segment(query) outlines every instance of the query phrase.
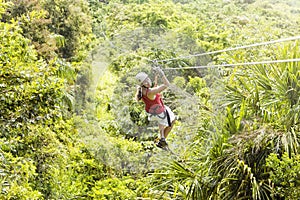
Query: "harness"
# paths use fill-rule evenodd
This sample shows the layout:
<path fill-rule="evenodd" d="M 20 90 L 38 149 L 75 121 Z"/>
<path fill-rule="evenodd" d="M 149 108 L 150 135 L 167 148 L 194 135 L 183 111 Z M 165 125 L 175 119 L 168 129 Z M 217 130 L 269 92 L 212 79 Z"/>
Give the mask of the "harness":
<path fill-rule="evenodd" d="M 146 111 L 149 115 L 150 113 L 150 117 L 155 116 L 161 119 L 165 119 L 167 117 L 168 126 L 172 126 L 170 116 L 168 110 L 166 109 L 162 100 L 160 97 L 160 96 L 155 98 L 159 98 L 159 102 L 154 102 L 157 104 L 154 104 L 149 107 L 148 107 L 147 103 L 152 102 L 153 104 L 153 101 L 157 101 L 157 99 L 153 100 L 149 99 L 146 95 L 146 97 L 142 96 L 144 97 L 143 99 L 146 105 Z M 161 110 L 163 106 L 163 111 L 161 111 Z M 163 115 L 160 114 L 164 113 L 163 114 Z"/>
<path fill-rule="evenodd" d="M 165 107 L 163 112 L 158 114 L 156 113 L 152 113 L 148 112 L 150 115 L 150 117 L 155 116 L 156 116 L 161 119 L 165 119 L 167 117 L 168 126 L 170 126 L 173 124 L 171 122 L 169 113 L 167 109 Z M 163 114 L 165 115 L 161 116 L 159 115 L 163 113 Z"/>

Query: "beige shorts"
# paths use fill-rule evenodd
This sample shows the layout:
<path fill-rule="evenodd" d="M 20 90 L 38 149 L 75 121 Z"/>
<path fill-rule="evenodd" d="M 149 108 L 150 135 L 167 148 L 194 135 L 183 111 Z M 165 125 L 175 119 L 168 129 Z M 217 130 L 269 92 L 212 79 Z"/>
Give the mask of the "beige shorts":
<path fill-rule="evenodd" d="M 168 120 L 166 112 L 163 112 L 163 113 L 156 115 L 155 115 L 148 113 L 148 120 L 151 121 L 156 121 L 160 124 L 165 126 L 169 126 Z M 164 106 L 166 110 L 167 110 L 170 117 L 170 122 L 174 121 L 175 120 L 175 116 L 174 114 L 169 107 L 165 105 L 166 106 Z"/>

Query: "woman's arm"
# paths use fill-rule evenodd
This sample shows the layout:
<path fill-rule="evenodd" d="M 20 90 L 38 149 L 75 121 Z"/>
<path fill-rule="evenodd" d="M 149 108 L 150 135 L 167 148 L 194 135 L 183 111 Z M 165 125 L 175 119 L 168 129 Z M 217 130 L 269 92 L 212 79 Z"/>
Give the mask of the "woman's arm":
<path fill-rule="evenodd" d="M 169 87 L 170 84 L 169 81 L 162 70 L 160 68 L 156 68 L 156 71 L 162 76 L 163 84 L 156 87 L 152 88 L 149 89 L 147 95 L 150 99 L 154 99 L 154 96 L 158 93 L 162 92 L 164 90 Z"/>
<path fill-rule="evenodd" d="M 155 74 L 154 83 L 154 87 L 157 87 L 158 79 L 158 74 Z"/>

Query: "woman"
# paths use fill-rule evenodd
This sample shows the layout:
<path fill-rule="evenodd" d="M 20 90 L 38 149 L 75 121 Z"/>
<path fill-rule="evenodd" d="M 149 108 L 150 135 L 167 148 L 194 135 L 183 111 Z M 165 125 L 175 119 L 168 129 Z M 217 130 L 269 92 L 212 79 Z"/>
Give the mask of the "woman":
<path fill-rule="evenodd" d="M 157 121 L 159 126 L 160 136 L 161 136 L 159 142 L 155 144 L 162 149 L 167 146 L 166 139 L 169 133 L 172 129 L 175 122 L 175 115 L 168 106 L 164 105 L 160 92 L 168 88 L 170 84 L 163 71 L 159 68 L 155 68 L 156 72 L 157 72 L 161 75 L 163 83 L 162 85 L 152 87 L 152 82 L 146 73 L 142 72 L 138 73 L 136 77 L 140 85 L 137 89 L 136 98 L 137 101 L 142 100 L 145 104 L 145 109 L 148 114 L 149 121 Z"/>

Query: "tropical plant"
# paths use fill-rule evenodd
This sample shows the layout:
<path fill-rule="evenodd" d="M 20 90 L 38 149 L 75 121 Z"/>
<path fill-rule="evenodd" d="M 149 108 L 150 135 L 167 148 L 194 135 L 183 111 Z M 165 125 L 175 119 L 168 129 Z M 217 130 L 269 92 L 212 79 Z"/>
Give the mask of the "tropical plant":
<path fill-rule="evenodd" d="M 290 63 L 269 65 L 258 65 L 251 68 L 245 68 L 237 69 L 230 77 L 226 92 L 225 105 L 230 107 L 227 118 L 228 124 L 224 130 L 229 132 L 232 137 L 228 138 L 228 141 L 233 147 L 227 150 L 225 156 L 220 156 L 221 160 L 215 165 L 215 169 L 219 169 L 216 173 L 222 175 L 218 189 L 220 197 L 227 199 L 233 198 L 272 199 L 275 195 L 272 191 L 272 186 L 266 165 L 266 158 L 272 153 L 281 153 L 285 151 L 289 154 L 298 152 L 299 148 L 298 127 L 298 116 L 297 112 L 298 102 L 294 99 L 298 99 L 299 91 L 298 84 L 299 76 L 297 63 L 294 62 Z M 287 56 L 296 57 L 298 45 L 286 45 L 281 51 L 281 57 Z M 286 54 L 287 48 L 290 55 Z M 237 144 L 234 148 L 233 144 Z"/>
<path fill-rule="evenodd" d="M 213 101 L 212 105 L 219 109 L 219 114 L 212 118 L 209 134 L 203 134 L 200 130 L 198 138 L 195 142 L 202 145 L 193 146 L 191 160 L 182 163 L 172 160 L 164 164 L 153 176 L 153 184 L 159 191 L 168 193 L 175 198 L 198 199 L 270 199 L 279 198 L 284 193 L 293 196 L 297 195 L 294 190 L 285 188 L 279 192 L 281 185 L 276 186 L 279 182 L 273 182 L 275 170 L 270 177 L 270 169 L 266 163 L 272 153 L 280 155 L 285 152 L 289 155 L 298 154 L 299 150 L 298 108 L 299 104 L 299 66 L 297 62 L 257 65 L 249 67 L 242 67 L 232 70 L 230 75 L 219 84 L 226 86 L 218 98 L 225 97 L 224 101 Z M 281 46 L 283 47 L 273 56 L 281 59 L 298 58 L 298 42 Z M 202 180 L 209 180 L 209 184 Z M 280 172 L 276 175 L 280 177 Z M 277 188 L 277 194 L 274 189 Z M 192 181 L 188 180 L 193 177 Z M 183 190 L 176 189 L 177 187 Z"/>
<path fill-rule="evenodd" d="M 290 157 L 286 152 L 282 155 L 280 155 L 281 158 L 277 155 L 273 153 L 268 156 L 266 165 L 270 168 L 270 178 L 274 184 L 274 191 L 275 195 L 279 198 L 286 199 L 298 199 L 300 196 L 299 189 L 300 185 L 299 178 L 299 166 L 300 168 L 299 161 L 300 157 L 299 154 L 295 155 L 293 153 Z"/>
<path fill-rule="evenodd" d="M 90 183 L 94 182 L 94 178 L 99 180 L 104 173 L 102 171 L 102 165 L 95 165 L 94 160 L 87 150 L 84 154 L 85 147 L 76 138 L 77 133 L 73 122 L 65 105 L 64 99 L 65 81 L 64 77 L 59 77 L 59 69 L 52 62 L 48 63 L 44 60 L 40 58 L 28 39 L 22 35 L 22 30 L 14 20 L 10 23 L 0 23 L 1 28 L 0 39 L 1 37 L 0 52 L 1 56 L 0 61 L 0 91 L 1 95 L 0 104 L 0 133 L 0 139 L 1 143 L 0 148 L 2 162 L 1 167 L 1 199 L 68 199 L 85 196 L 90 187 Z M 58 186 L 63 183 L 65 186 Z"/>

